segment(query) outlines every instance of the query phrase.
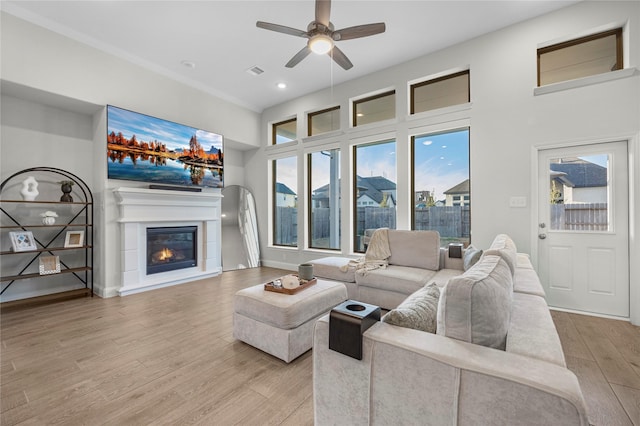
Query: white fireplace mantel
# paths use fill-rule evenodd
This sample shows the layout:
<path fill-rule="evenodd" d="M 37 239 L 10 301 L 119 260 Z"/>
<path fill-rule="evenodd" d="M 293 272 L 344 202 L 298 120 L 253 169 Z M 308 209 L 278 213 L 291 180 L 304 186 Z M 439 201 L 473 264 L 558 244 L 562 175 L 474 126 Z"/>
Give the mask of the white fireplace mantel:
<path fill-rule="evenodd" d="M 197 192 L 118 187 L 114 190 L 120 210 L 120 217 L 119 222 L 146 222 L 174 220 L 181 217 L 190 220 L 220 220 L 221 195 L 220 191 L 214 192 Z"/>
<path fill-rule="evenodd" d="M 121 234 L 121 277 L 122 285 L 117 293 L 122 296 L 139 292 L 215 276 L 221 274 L 221 191 L 196 192 L 120 187 L 113 190 L 119 209 L 119 219 Z M 198 226 L 198 265 L 194 267 L 150 275 L 146 275 L 146 227 L 165 226 Z"/>

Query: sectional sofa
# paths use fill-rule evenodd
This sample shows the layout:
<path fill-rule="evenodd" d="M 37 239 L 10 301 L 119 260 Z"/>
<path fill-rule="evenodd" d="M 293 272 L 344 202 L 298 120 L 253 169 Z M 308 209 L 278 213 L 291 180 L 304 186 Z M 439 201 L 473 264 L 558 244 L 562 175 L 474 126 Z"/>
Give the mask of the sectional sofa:
<path fill-rule="evenodd" d="M 450 259 L 446 250 L 440 249 L 438 236 L 426 231 L 389 231 L 389 244 L 392 254 L 387 267 L 363 272 L 347 260 L 338 258 L 316 261 L 316 275 L 345 282 L 350 298 L 381 306 L 392 310 L 363 334 L 363 359 L 357 360 L 328 348 L 330 323 L 328 314 L 318 321 L 314 329 L 313 362 L 315 423 L 319 425 L 340 424 L 361 425 L 376 424 L 465 425 L 588 425 L 585 404 L 576 376 L 567 369 L 560 341 L 545 300 L 544 291 L 527 255 L 518 253 L 515 244 L 507 235 L 499 235 L 474 265 L 467 261 L 471 253 L 463 252 L 462 258 Z M 432 332 L 424 331 L 409 321 L 401 326 L 386 320 L 395 312 L 418 312 L 417 324 L 424 320 L 423 306 L 432 306 L 431 319 L 437 325 Z"/>

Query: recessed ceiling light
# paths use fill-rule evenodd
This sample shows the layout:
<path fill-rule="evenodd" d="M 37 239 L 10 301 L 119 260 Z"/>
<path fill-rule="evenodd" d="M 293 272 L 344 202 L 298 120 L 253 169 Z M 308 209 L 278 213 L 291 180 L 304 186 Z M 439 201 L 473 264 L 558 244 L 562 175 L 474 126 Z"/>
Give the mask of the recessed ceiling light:
<path fill-rule="evenodd" d="M 286 83 L 282 82 L 278 82 L 276 86 L 280 89 L 285 89 L 287 87 Z"/>
<path fill-rule="evenodd" d="M 356 115 L 357 117 L 361 117 L 365 115 L 362 113 L 357 113 Z"/>
<path fill-rule="evenodd" d="M 184 66 L 191 69 L 194 69 L 196 66 L 195 62 L 187 60 L 182 60 L 181 63 Z"/>
<path fill-rule="evenodd" d="M 432 144 L 433 142 L 431 140 L 427 140 L 423 142 L 423 145 L 428 146 Z"/>

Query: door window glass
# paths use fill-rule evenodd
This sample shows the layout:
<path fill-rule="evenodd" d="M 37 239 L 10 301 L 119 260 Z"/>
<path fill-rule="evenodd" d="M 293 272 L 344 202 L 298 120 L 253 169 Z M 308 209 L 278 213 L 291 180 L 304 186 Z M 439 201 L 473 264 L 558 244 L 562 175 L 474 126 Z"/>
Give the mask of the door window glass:
<path fill-rule="evenodd" d="M 549 159 L 550 175 L 549 199 L 550 213 L 550 230 L 597 231 L 609 231 L 609 214 L 608 201 L 609 195 L 608 176 L 609 154 L 558 158 Z"/>

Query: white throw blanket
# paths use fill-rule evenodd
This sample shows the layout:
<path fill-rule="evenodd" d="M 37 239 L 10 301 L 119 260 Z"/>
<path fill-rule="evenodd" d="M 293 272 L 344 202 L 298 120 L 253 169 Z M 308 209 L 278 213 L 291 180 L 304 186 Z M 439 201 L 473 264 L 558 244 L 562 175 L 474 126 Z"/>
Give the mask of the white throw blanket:
<path fill-rule="evenodd" d="M 381 268 L 383 269 L 387 267 L 389 258 L 391 254 L 388 237 L 388 228 L 379 228 L 373 233 L 364 257 L 349 261 L 350 262 L 340 268 L 344 273 L 351 267 L 355 267 L 356 271 L 361 271 L 362 275 L 368 271 Z"/>

